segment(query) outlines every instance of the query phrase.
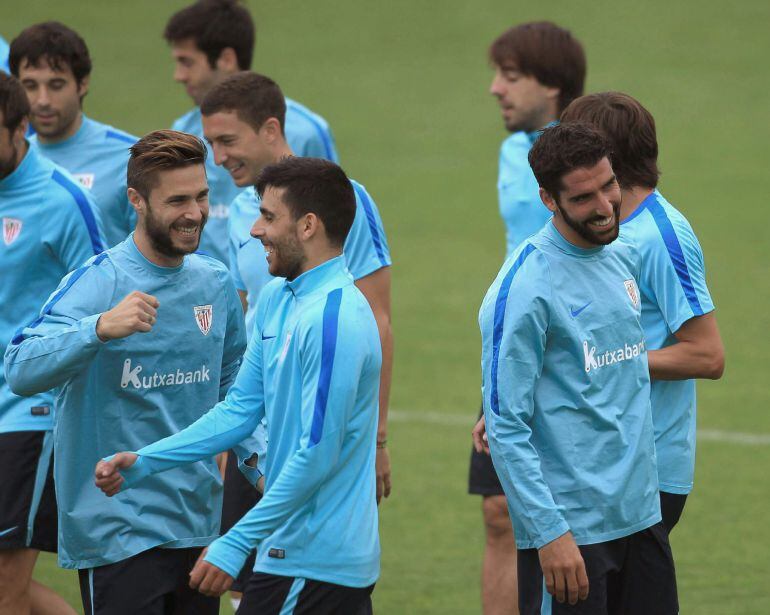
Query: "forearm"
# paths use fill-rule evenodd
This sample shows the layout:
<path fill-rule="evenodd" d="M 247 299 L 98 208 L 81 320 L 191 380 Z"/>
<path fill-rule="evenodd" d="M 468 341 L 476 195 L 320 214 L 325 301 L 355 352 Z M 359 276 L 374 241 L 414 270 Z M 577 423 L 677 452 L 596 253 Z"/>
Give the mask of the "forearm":
<path fill-rule="evenodd" d="M 655 380 L 683 380 L 696 378 L 717 379 L 721 377 L 724 365 L 722 347 L 716 348 L 711 346 L 690 341 L 679 341 L 667 347 L 657 350 L 648 350 L 648 358 L 650 377 Z"/>
<path fill-rule="evenodd" d="M 378 320 L 378 326 L 382 349 L 382 362 L 380 378 L 379 397 L 379 412 L 377 438 L 378 443 L 387 440 L 387 423 L 392 372 L 394 343 L 390 319 L 386 319 L 388 321 L 381 326 Z"/>

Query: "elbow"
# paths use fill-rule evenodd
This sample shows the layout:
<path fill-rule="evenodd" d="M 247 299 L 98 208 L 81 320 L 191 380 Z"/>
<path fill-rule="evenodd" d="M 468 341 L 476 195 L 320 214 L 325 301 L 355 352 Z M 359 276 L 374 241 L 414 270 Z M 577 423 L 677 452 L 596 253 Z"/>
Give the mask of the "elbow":
<path fill-rule="evenodd" d="M 716 380 L 720 379 L 724 372 L 725 363 L 724 352 L 721 348 L 718 352 L 713 353 L 708 363 L 707 372 L 705 378 Z"/>
<path fill-rule="evenodd" d="M 41 392 L 37 387 L 33 386 L 33 382 L 28 379 L 26 379 L 16 370 L 11 370 L 6 364 L 5 377 L 11 391 L 16 395 L 22 397 L 28 397 Z"/>

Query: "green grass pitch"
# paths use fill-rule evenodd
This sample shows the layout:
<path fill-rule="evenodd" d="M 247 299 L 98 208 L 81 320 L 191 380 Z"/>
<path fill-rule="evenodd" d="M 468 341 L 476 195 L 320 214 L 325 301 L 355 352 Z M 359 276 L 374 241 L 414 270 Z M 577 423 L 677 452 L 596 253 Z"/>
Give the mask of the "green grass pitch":
<path fill-rule="evenodd" d="M 475 317 L 482 297 L 501 263 L 504 247 L 502 224 L 497 213 L 495 184 L 498 146 L 505 135 L 494 100 L 487 93 L 491 72 L 486 61 L 486 46 L 502 29 L 518 21 L 547 18 L 571 28 L 586 46 L 589 62 L 588 91 L 619 89 L 638 97 L 656 116 L 661 147 L 662 192 L 688 216 L 700 238 L 727 351 L 727 369 L 723 381 L 699 385 L 699 428 L 711 431 L 700 441 L 695 489 L 673 538 L 683 614 L 710 615 L 768 613 L 770 469 L 770 395 L 764 373 L 770 363 L 767 332 L 770 320 L 766 227 L 767 153 L 770 140 L 770 90 L 766 65 L 770 52 L 770 4 L 761 0 L 727 3 L 710 0 L 584 3 L 546 0 L 537 3 L 445 0 L 328 1 L 250 1 L 259 29 L 254 68 L 275 78 L 288 94 L 325 116 L 333 126 L 344 169 L 368 187 L 382 211 L 394 258 L 393 285 L 396 356 L 389 441 L 394 465 L 394 493 L 381 507 L 382 576 L 375 593 L 375 610 L 385 614 L 469 614 L 479 612 L 479 573 L 483 539 L 479 499 L 465 495 L 469 436 L 479 399 L 479 339 Z M 171 81 L 172 62 L 160 34 L 167 18 L 183 2 L 30 0 L 3 5 L 0 33 L 10 40 L 22 27 L 54 17 L 77 29 L 89 43 L 94 61 L 91 90 L 84 103 L 87 114 L 138 134 L 166 126 L 190 106 L 183 89 Z M 52 558 L 43 557 L 36 575 L 80 607 L 75 574 L 57 569 Z M 734 433 L 761 436 L 726 441 Z"/>

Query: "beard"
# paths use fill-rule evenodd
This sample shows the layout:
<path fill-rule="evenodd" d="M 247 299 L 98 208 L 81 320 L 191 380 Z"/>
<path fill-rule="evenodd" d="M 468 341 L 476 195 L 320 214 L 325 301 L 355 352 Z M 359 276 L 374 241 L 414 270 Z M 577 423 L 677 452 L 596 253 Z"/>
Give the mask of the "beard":
<path fill-rule="evenodd" d="M 302 273 L 302 269 L 306 259 L 305 255 L 297 239 L 291 234 L 280 240 L 271 243 L 273 263 L 269 267 L 269 272 L 276 277 L 283 277 L 290 281 L 296 278 Z"/>
<path fill-rule="evenodd" d="M 193 246 L 180 246 L 175 244 L 171 234 L 171 228 L 178 223 L 175 222 L 168 226 L 165 226 L 155 218 L 155 217 L 148 203 L 145 221 L 145 230 L 148 238 L 154 250 L 163 255 L 174 258 L 195 252 L 198 248 L 203 229 L 208 217 L 204 214 L 199 225 L 197 240 Z"/>
<path fill-rule="evenodd" d="M 0 180 L 4 179 L 14 171 L 17 167 L 18 148 L 11 142 L 10 148 L 11 146 L 10 154 L 7 159 L 0 158 Z"/>
<path fill-rule="evenodd" d="M 593 245 L 607 245 L 613 242 L 619 236 L 619 222 L 620 202 L 612 205 L 614 221 L 608 228 L 606 233 L 598 233 L 587 225 L 594 221 L 603 219 L 603 216 L 595 216 L 583 221 L 578 221 L 570 217 L 564 209 L 557 203 L 558 210 L 566 224 L 582 238 Z"/>

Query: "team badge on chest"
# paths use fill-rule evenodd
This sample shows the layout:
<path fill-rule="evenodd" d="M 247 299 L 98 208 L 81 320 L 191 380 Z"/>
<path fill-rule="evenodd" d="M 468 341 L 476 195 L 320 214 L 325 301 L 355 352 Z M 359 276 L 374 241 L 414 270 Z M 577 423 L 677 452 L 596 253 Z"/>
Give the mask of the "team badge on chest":
<path fill-rule="evenodd" d="M 203 335 L 207 335 L 210 330 L 213 319 L 213 309 L 212 305 L 204 305 L 200 306 L 194 306 L 194 314 L 197 325 Z"/>
<path fill-rule="evenodd" d="M 5 245 L 9 246 L 17 239 L 20 234 L 22 227 L 22 221 L 14 218 L 3 218 L 3 236 Z"/>
<path fill-rule="evenodd" d="M 625 288 L 630 299 L 634 307 L 638 309 L 640 305 L 640 300 L 639 291 L 636 283 L 634 279 L 629 279 L 624 281 Z"/>

